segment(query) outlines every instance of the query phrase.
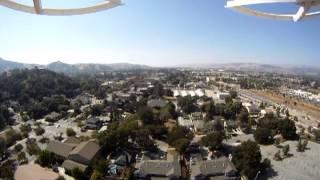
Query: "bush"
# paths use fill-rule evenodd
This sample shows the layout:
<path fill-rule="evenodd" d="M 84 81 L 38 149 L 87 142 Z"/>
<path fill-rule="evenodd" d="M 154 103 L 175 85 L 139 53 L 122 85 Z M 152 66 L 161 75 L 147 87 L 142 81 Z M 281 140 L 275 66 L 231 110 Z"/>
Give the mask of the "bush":
<path fill-rule="evenodd" d="M 38 163 L 43 167 L 51 167 L 56 161 L 55 155 L 53 153 L 46 151 L 41 151 L 39 154 L 37 161 L 37 163 Z"/>
<path fill-rule="evenodd" d="M 15 144 L 17 140 L 21 140 L 22 138 L 21 134 L 12 129 L 11 129 L 5 133 L 6 137 L 7 146 L 11 146 Z"/>
<path fill-rule="evenodd" d="M 200 142 L 201 142 L 202 145 L 209 147 L 209 148 L 211 151 L 216 150 L 218 150 L 222 148 L 222 142 L 224 138 L 224 134 L 223 133 L 215 132 L 217 133 L 212 133 L 202 138 Z"/>
<path fill-rule="evenodd" d="M 17 156 L 17 160 L 18 160 L 20 164 L 24 164 L 28 162 L 28 160 L 26 156 L 25 152 L 20 152 Z"/>
<path fill-rule="evenodd" d="M 245 175 L 246 176 L 250 179 L 254 179 L 254 178 L 259 171 L 264 171 L 265 166 L 261 163 L 261 159 L 262 159 L 259 145 L 255 142 L 249 140 L 244 142 L 238 147 L 234 151 L 232 160 L 235 165 L 236 168 L 240 171 L 241 175 Z"/>
<path fill-rule="evenodd" d="M 34 129 L 36 135 L 39 136 L 44 134 L 45 133 L 45 129 L 39 126 L 38 127 Z"/>
<path fill-rule="evenodd" d="M 68 137 L 75 136 L 76 134 L 76 132 L 71 128 L 67 128 L 66 131 L 66 133 Z"/>
<path fill-rule="evenodd" d="M 260 144 L 271 144 L 273 141 L 271 130 L 266 128 L 262 128 L 258 127 L 254 133 L 254 137 L 257 143 L 258 142 Z"/>
<path fill-rule="evenodd" d="M 289 140 L 293 140 L 297 138 L 296 129 L 296 127 L 294 121 L 293 121 L 289 119 L 286 119 L 279 121 L 278 126 L 278 128 L 281 134 L 285 139 Z"/>
<path fill-rule="evenodd" d="M 27 134 L 32 131 L 31 125 L 29 124 L 22 124 L 20 127 L 20 131 L 23 133 L 27 133 Z"/>
<path fill-rule="evenodd" d="M 16 144 L 18 145 L 14 145 L 16 146 L 14 147 L 16 152 L 20 152 L 23 148 L 24 147 L 20 144 Z"/>
<path fill-rule="evenodd" d="M 40 139 L 39 142 L 43 144 L 45 144 L 49 143 L 49 139 L 44 137 Z"/>
<path fill-rule="evenodd" d="M 37 155 L 39 154 L 41 150 L 39 146 L 34 142 L 28 142 L 26 143 L 27 147 L 27 152 L 31 155 Z"/>
<path fill-rule="evenodd" d="M 290 145 L 288 144 L 284 146 L 282 150 L 283 150 L 283 154 L 284 156 L 288 156 L 290 149 Z"/>

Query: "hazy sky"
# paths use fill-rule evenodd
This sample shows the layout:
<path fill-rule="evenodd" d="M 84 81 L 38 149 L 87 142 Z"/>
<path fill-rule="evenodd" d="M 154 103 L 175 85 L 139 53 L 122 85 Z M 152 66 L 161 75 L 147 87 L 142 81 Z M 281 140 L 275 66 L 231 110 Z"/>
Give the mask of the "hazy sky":
<path fill-rule="evenodd" d="M 0 57 L 21 62 L 36 63 L 44 64 L 59 60 L 69 63 L 109 63 L 126 62 L 160 66 L 201 63 L 253 62 L 276 64 L 293 64 L 320 65 L 320 18 L 296 23 L 289 21 L 275 21 L 246 16 L 224 8 L 225 0 L 123 0 L 125 5 L 107 11 L 86 15 L 63 17 L 55 17 L 32 15 L 0 7 Z M 42 0 L 44 5 L 59 6 L 64 5 L 69 7 L 73 4 L 78 5 L 99 2 L 98 0 L 68 0 L 66 5 L 66 0 Z M 277 7 L 273 6 L 266 9 L 278 11 L 290 11 L 291 7 Z M 31 3 L 33 0 L 18 0 L 16 1 Z"/>

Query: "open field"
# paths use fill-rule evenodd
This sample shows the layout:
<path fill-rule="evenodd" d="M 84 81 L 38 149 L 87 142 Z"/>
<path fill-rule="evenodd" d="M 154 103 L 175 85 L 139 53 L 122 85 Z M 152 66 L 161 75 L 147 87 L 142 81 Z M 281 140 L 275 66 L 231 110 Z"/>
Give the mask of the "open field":
<path fill-rule="evenodd" d="M 306 129 L 309 125 L 310 126 L 316 127 L 320 121 L 320 107 L 302 102 L 298 102 L 297 105 L 294 105 L 295 100 L 288 98 L 286 98 L 281 95 L 269 92 L 256 90 L 240 90 L 240 95 L 245 97 L 246 98 L 251 101 L 253 101 L 258 104 L 262 102 L 266 102 L 270 104 L 280 104 L 278 105 L 284 104 L 288 108 L 291 115 L 294 116 L 298 117 L 299 123 L 301 125 L 305 127 Z"/>
<path fill-rule="evenodd" d="M 297 141 L 288 141 L 282 144 L 290 144 L 290 153 L 294 156 L 286 158 L 281 161 L 277 161 L 273 160 L 273 156 L 279 149 L 273 145 L 265 146 L 261 146 L 261 152 L 264 158 L 270 158 L 271 162 L 274 172 L 270 172 L 271 176 L 267 179 L 278 180 L 319 180 L 320 174 L 320 163 L 319 165 L 320 158 L 319 154 L 320 150 L 320 144 L 312 142 L 308 142 L 308 149 L 304 152 L 297 152 L 296 149 Z"/>
<path fill-rule="evenodd" d="M 311 115 L 312 116 L 320 117 L 320 107 L 315 105 L 293 99 L 292 98 L 284 97 L 281 95 L 268 91 L 250 90 L 252 92 L 258 95 L 266 98 L 277 103 L 281 104 L 285 104 L 289 107 L 295 109 L 303 111 Z M 294 106 L 294 102 L 297 102 L 296 106 L 295 104 Z"/>

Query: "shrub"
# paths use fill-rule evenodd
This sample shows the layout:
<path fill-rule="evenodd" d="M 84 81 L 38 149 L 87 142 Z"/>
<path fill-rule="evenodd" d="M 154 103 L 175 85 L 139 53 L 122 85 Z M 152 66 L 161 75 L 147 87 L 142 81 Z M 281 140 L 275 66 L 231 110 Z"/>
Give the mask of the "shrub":
<path fill-rule="evenodd" d="M 75 136 L 76 134 L 76 132 L 71 128 L 67 128 L 66 131 L 66 133 L 68 137 Z"/>
<path fill-rule="evenodd" d="M 45 133 L 45 129 L 39 126 L 38 127 L 34 129 L 36 135 L 39 136 Z"/>
<path fill-rule="evenodd" d="M 20 144 L 16 144 L 18 145 L 14 145 L 16 146 L 14 147 L 16 152 L 20 152 L 23 148 L 24 147 Z"/>

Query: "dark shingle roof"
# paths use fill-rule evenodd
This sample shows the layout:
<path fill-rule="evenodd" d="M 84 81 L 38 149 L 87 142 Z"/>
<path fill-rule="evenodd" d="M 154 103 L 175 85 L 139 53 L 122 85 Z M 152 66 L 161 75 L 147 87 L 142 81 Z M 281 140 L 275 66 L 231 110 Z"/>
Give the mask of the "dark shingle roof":
<path fill-rule="evenodd" d="M 194 165 L 191 166 L 191 176 L 194 177 L 201 175 L 206 176 L 222 176 L 226 173 L 229 173 L 233 171 L 236 171 L 236 169 L 231 161 L 225 157 L 224 157 L 217 159 L 213 160 L 201 161 L 196 161 Z"/>
<path fill-rule="evenodd" d="M 66 158 L 75 146 L 73 145 L 67 144 L 57 141 L 50 141 L 46 149 L 48 151 L 54 153 L 58 155 Z"/>
<path fill-rule="evenodd" d="M 153 100 L 149 100 L 147 103 L 148 106 L 153 108 L 160 107 L 161 108 L 165 106 L 166 105 L 166 101 L 161 99 L 151 99 Z"/>
<path fill-rule="evenodd" d="M 148 161 L 144 161 L 139 164 L 138 164 L 137 168 L 140 176 L 144 177 L 147 176 L 161 176 L 170 177 L 168 176 L 180 177 L 181 175 L 181 170 L 180 165 L 178 161 L 168 162 L 170 161 L 156 160 L 146 160 Z"/>
<path fill-rule="evenodd" d="M 79 144 L 80 142 L 81 144 L 81 140 L 75 137 L 69 137 L 62 143 L 64 143 L 75 146 Z"/>
<path fill-rule="evenodd" d="M 95 142 L 91 140 L 91 141 L 82 142 L 75 148 L 71 151 L 69 155 L 78 155 L 90 161 L 96 154 L 100 149 L 100 146 Z"/>
<path fill-rule="evenodd" d="M 69 170 L 74 170 L 72 169 L 78 168 L 82 171 L 85 171 L 87 169 L 87 165 L 82 164 L 71 160 L 65 160 L 62 165 L 62 167 Z"/>

